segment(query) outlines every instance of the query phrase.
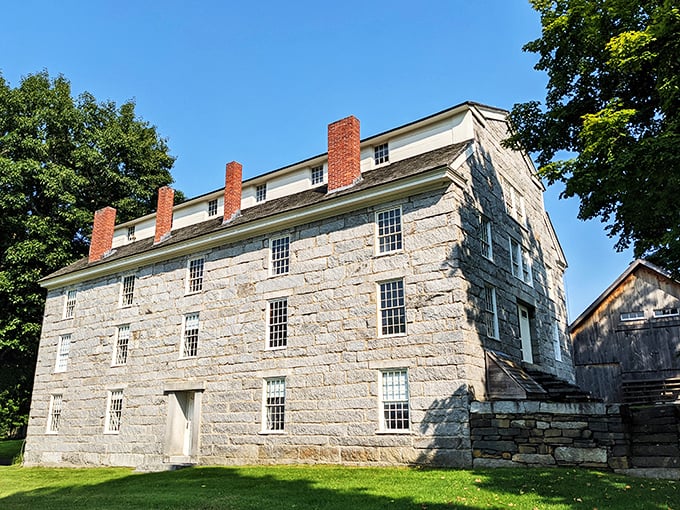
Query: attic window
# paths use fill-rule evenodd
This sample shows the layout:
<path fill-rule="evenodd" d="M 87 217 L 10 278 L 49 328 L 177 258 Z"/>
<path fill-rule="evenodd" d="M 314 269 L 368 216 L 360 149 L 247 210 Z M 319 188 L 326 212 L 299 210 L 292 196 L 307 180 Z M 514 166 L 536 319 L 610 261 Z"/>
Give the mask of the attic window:
<path fill-rule="evenodd" d="M 217 199 L 213 199 L 215 200 L 210 200 L 208 203 L 208 216 L 211 217 L 216 216 L 218 212 L 218 203 Z"/>
<path fill-rule="evenodd" d="M 129 226 L 127 229 L 127 240 L 130 242 L 132 242 L 136 240 L 135 233 L 135 226 L 133 225 L 134 226 Z"/>
<path fill-rule="evenodd" d="M 266 198 L 267 186 L 266 183 L 259 185 L 256 188 L 256 202 L 262 202 L 266 200 Z"/>
<path fill-rule="evenodd" d="M 374 159 L 375 165 L 380 165 L 389 162 L 389 154 L 388 143 L 384 143 L 374 147 Z"/>
<path fill-rule="evenodd" d="M 644 312 L 642 311 L 633 311 L 631 312 L 622 312 L 620 315 L 620 319 L 622 322 L 627 321 L 631 321 L 640 320 L 644 319 Z"/>
<path fill-rule="evenodd" d="M 671 317 L 680 315 L 678 308 L 669 308 L 665 309 L 660 309 L 654 310 L 654 317 L 656 318 Z"/>
<path fill-rule="evenodd" d="M 323 182 L 323 165 L 319 165 L 311 168 L 311 184 L 313 185 L 322 184 Z"/>

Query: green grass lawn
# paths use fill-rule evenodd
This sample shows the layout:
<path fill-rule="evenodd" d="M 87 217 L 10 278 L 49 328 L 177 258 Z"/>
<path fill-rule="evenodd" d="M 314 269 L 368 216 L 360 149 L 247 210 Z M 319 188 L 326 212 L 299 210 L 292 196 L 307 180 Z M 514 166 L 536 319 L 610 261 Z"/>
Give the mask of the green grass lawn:
<path fill-rule="evenodd" d="M 23 443 L 23 440 L 0 440 L 0 465 L 11 464 L 14 458 L 20 454 Z"/>
<path fill-rule="evenodd" d="M 478 509 L 486 508 L 547 509 L 581 508 L 586 509 L 680 509 L 680 482 L 641 479 L 572 469 L 557 469 L 433 470 L 401 468 L 353 468 L 329 466 L 225 467 L 198 467 L 171 472 L 149 473 L 134 473 L 128 469 L 113 468 L 71 469 L 25 468 L 18 466 L 0 467 L 0 509 L 84 509 L 105 508 L 128 509 L 158 509 L 162 508 L 264 510 L 294 509 L 355 510 L 391 509 L 439 510 L 455 508 Z"/>

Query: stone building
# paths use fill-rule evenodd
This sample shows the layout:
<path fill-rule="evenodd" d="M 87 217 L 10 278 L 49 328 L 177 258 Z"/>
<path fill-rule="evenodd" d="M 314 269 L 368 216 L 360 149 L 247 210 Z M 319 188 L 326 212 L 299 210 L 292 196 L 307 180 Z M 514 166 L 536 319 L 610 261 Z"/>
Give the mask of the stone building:
<path fill-rule="evenodd" d="M 358 120 L 352 116 L 328 125 L 328 152 L 242 181 L 240 163 L 227 163 L 225 187 L 173 207 L 173 189 L 160 189 L 157 213 L 117 225 L 112 207 L 96 212 L 89 256 L 45 278 L 41 283 L 48 291 L 25 454 L 25 464 L 127 465 L 151 470 L 181 464 L 289 463 L 293 462 L 472 465 L 468 403 L 492 393 L 486 378 L 489 355 L 573 381 L 562 279 L 566 263 L 542 201 L 543 188 L 527 155 L 501 147 L 507 132 L 506 111 L 469 101 L 430 116 L 361 140 Z"/>

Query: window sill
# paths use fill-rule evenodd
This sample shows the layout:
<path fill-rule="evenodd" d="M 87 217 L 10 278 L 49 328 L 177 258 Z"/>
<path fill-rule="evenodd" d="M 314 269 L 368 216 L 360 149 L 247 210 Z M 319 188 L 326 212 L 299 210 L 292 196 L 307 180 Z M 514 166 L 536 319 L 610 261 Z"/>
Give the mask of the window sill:
<path fill-rule="evenodd" d="M 265 347 L 265 351 L 279 351 L 287 349 L 287 345 L 283 345 L 285 346 L 269 347 L 270 346 Z"/>
<path fill-rule="evenodd" d="M 45 435 L 52 436 L 56 436 L 58 435 L 58 431 L 47 431 L 46 430 Z"/>
<path fill-rule="evenodd" d="M 407 336 L 407 332 L 403 332 L 405 333 L 386 334 L 380 334 L 379 332 L 378 338 L 390 338 L 405 337 Z"/>
<path fill-rule="evenodd" d="M 203 291 L 203 289 L 202 289 L 198 291 L 189 292 L 185 292 L 184 296 L 191 296 L 201 294 Z"/>
<path fill-rule="evenodd" d="M 284 430 L 262 430 L 257 433 L 260 435 L 286 435 L 288 431 Z"/>
<path fill-rule="evenodd" d="M 121 433 L 118 431 L 104 431 L 104 435 L 118 436 Z"/>
<path fill-rule="evenodd" d="M 380 435 L 412 435 L 413 431 L 410 429 L 396 429 L 394 430 L 377 430 L 376 429 L 375 434 Z"/>
<path fill-rule="evenodd" d="M 403 254 L 406 250 L 402 247 L 401 249 L 383 252 L 381 253 L 377 252 L 373 255 L 376 257 L 381 257 L 398 254 Z"/>

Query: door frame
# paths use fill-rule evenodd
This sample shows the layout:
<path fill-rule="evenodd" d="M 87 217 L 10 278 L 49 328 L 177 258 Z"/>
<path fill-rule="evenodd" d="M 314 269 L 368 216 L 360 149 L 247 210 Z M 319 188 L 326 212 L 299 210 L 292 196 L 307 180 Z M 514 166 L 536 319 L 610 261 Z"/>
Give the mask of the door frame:
<path fill-rule="evenodd" d="M 531 315 L 530 308 L 526 305 L 519 303 L 517 305 L 518 314 L 517 312 L 519 326 L 520 340 L 520 344 L 523 362 L 534 363 L 533 356 L 533 352 L 531 328 Z"/>

